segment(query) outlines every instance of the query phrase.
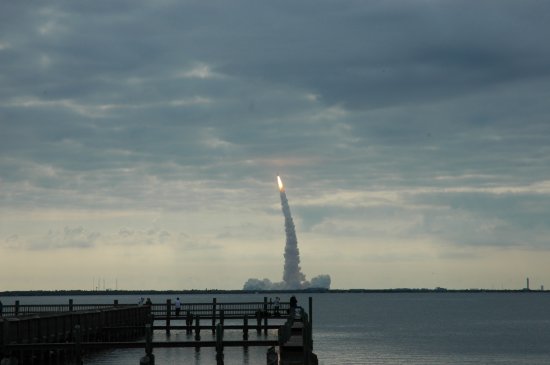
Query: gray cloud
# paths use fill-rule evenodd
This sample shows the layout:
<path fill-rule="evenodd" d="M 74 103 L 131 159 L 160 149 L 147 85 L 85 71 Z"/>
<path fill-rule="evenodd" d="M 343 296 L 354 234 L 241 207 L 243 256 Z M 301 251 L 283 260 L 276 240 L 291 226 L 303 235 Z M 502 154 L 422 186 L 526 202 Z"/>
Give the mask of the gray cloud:
<path fill-rule="evenodd" d="M 69 248 L 74 249 L 87 249 L 94 246 L 101 235 L 99 232 L 94 231 L 90 231 L 81 226 L 77 226 L 73 227 L 69 226 L 65 226 L 62 230 L 50 230 L 43 236 L 23 243 L 23 248 L 34 250 L 59 249 L 65 249 Z"/>
<path fill-rule="evenodd" d="M 548 188 L 550 159 L 549 137 L 550 49 L 546 44 L 550 26 L 550 3 L 539 1 L 430 2 L 313 1 L 264 3 L 250 2 L 163 1 L 82 2 L 58 1 L 30 5 L 24 2 L 4 2 L 0 7 L 0 204 L 3 216 L 14 210 L 39 209 L 121 210 L 237 214 L 244 211 L 279 217 L 274 177 L 278 172 L 287 177 L 297 222 L 305 232 L 339 236 L 429 237 L 453 245 L 548 248 Z M 193 250 L 222 248 L 199 234 L 182 238 L 173 230 L 152 230 L 140 223 L 124 222 L 129 228 L 101 236 L 66 222 L 36 243 L 6 224 L 0 225 L 4 246 L 41 248 L 90 247 L 106 237 L 129 242 L 134 238 L 153 244 L 176 241 Z M 274 235 L 265 223 L 250 222 L 250 216 L 225 224 L 209 238 L 253 240 Z M 326 199 L 341 192 L 360 193 L 390 193 L 394 199 L 352 205 L 349 201 L 309 202 L 320 196 Z M 360 222 L 409 222 L 394 230 Z"/>
<path fill-rule="evenodd" d="M 546 218 L 550 211 L 546 208 L 549 199 L 547 195 L 511 193 L 507 194 L 459 193 L 445 194 L 421 194 L 415 197 L 414 201 L 419 204 L 435 207 L 437 209 L 428 209 L 424 211 L 422 224 L 418 232 L 425 234 L 440 236 L 456 244 L 468 244 L 475 245 L 529 247 L 546 249 L 550 248 L 550 242 L 547 237 L 550 233 Z"/>

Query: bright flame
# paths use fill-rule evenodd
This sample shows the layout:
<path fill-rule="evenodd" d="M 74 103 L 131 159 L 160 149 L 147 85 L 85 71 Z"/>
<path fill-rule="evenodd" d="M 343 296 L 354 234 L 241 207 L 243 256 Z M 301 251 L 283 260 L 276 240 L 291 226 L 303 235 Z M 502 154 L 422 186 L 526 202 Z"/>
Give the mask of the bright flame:
<path fill-rule="evenodd" d="M 280 177 L 281 176 L 277 176 L 278 183 L 279 189 L 281 192 L 284 191 L 284 186 Z"/>

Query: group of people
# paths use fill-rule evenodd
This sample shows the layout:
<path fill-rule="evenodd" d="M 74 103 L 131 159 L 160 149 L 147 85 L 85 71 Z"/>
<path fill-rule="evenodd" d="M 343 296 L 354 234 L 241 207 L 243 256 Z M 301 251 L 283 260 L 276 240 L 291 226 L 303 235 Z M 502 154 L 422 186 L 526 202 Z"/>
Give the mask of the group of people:
<path fill-rule="evenodd" d="M 280 309 L 280 297 L 277 296 L 273 301 L 270 297 L 270 303 L 273 308 L 273 316 L 281 316 Z M 178 316 L 180 315 L 182 306 L 182 302 L 178 296 L 175 301 L 175 315 Z M 293 311 L 297 308 L 297 300 L 295 296 L 291 296 L 289 303 L 290 307 L 289 313 Z M 151 299 L 149 298 L 145 301 L 143 297 L 141 297 L 137 305 L 152 305 Z M 1 307 L 1 301 L 0 303 L 0 309 Z"/>
<path fill-rule="evenodd" d="M 152 305 L 152 302 L 150 298 L 148 297 L 146 301 L 142 296 L 138 302 L 138 305 L 141 306 L 145 305 L 149 306 Z"/>
<path fill-rule="evenodd" d="M 277 296 L 273 301 L 270 297 L 270 304 L 272 305 L 273 309 L 273 315 L 277 317 L 281 315 L 280 312 L 280 297 Z M 295 296 L 294 295 L 290 297 L 289 304 L 289 313 L 293 311 L 297 308 L 297 300 Z"/>

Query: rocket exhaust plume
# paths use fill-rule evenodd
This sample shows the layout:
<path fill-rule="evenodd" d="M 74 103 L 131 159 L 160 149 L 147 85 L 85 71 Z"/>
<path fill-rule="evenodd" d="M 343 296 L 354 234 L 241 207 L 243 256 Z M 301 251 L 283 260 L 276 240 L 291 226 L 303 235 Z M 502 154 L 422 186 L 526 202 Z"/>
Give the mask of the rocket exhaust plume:
<path fill-rule="evenodd" d="M 260 279 L 250 278 L 244 283 L 243 290 L 283 290 L 287 289 L 291 290 L 313 288 L 326 289 L 330 289 L 331 281 L 330 275 L 319 275 L 313 278 L 310 282 L 306 281 L 305 275 L 301 272 L 299 250 L 298 251 L 296 232 L 293 220 L 291 214 L 284 186 L 280 176 L 277 176 L 277 180 L 279 189 L 282 209 L 285 219 L 286 241 L 284 255 L 285 262 L 282 282 L 271 282 L 268 278 Z"/>
<path fill-rule="evenodd" d="M 277 175 L 282 209 L 285 219 L 286 242 L 284 256 L 285 260 L 284 267 L 283 281 L 287 289 L 301 289 L 305 280 L 305 275 L 301 272 L 299 252 L 295 228 L 285 191 L 281 178 Z"/>

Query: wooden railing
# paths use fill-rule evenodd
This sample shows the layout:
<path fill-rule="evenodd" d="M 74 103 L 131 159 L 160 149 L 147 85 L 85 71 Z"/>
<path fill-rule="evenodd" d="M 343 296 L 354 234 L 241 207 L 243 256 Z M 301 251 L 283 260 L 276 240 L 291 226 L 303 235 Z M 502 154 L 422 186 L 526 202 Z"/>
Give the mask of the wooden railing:
<path fill-rule="evenodd" d="M 145 326 L 151 319 L 150 308 L 137 306 L 123 306 L 81 311 L 64 311 L 53 313 L 49 307 L 47 312 L 43 306 L 37 309 L 42 311 L 31 314 L 24 308 L 23 315 L 0 318 L 0 359 L 11 357 L 17 358 L 19 363 L 45 363 L 47 359 L 51 358 L 52 350 L 58 348 L 60 343 L 64 351 L 56 358 L 65 357 L 80 356 L 80 349 L 75 346 L 66 346 L 62 344 L 79 344 L 83 342 L 108 342 L 135 339 L 145 334 Z M 40 360 L 33 360 L 36 355 Z"/>
<path fill-rule="evenodd" d="M 296 331 L 298 331 L 298 336 L 301 340 L 300 344 L 301 348 L 301 360 L 304 365 L 317 365 L 317 357 L 313 352 L 312 323 L 308 315 L 301 306 L 290 310 L 290 313 L 285 323 L 279 328 L 278 335 L 278 342 L 281 352 L 290 340 L 291 341 L 292 335 L 297 336 Z"/>
<path fill-rule="evenodd" d="M 194 315 L 203 318 L 210 318 L 214 317 L 219 318 L 222 310 L 226 319 L 236 318 L 241 319 L 245 316 L 251 317 L 255 317 L 258 312 L 270 316 L 275 316 L 275 309 L 274 305 L 266 300 L 262 302 L 234 302 L 218 303 L 215 298 L 212 303 L 182 303 L 180 315 L 184 316 L 188 312 Z M 117 299 L 111 304 L 73 304 L 72 299 L 66 304 L 21 304 L 18 300 L 12 305 L 4 304 L 2 313 L 0 313 L 0 317 L 10 317 L 41 313 L 53 313 L 103 309 L 114 307 L 129 307 L 135 305 L 123 304 L 119 304 Z M 163 319 L 168 316 L 175 318 L 175 303 L 170 300 L 163 303 L 153 303 L 151 306 L 151 313 L 158 319 Z M 279 313 L 286 314 L 289 308 L 289 303 L 280 303 L 279 308 Z"/>
<path fill-rule="evenodd" d="M 275 316 L 275 308 L 273 304 L 266 301 L 262 302 L 234 302 L 218 303 L 215 298 L 212 303 L 181 303 L 181 315 L 185 315 L 186 312 L 189 312 L 195 316 L 199 316 L 202 318 L 210 318 L 215 317 L 219 318 L 222 310 L 226 319 L 234 318 L 241 319 L 245 316 L 251 317 L 255 317 L 258 312 L 270 316 Z M 155 317 L 160 319 L 168 315 L 168 311 L 173 318 L 175 314 L 175 303 L 169 302 L 160 304 L 156 303 L 152 304 L 151 310 Z M 279 313 L 287 314 L 289 307 L 289 303 L 279 303 Z M 166 308 L 170 308 L 169 312 Z"/>
<path fill-rule="evenodd" d="M 71 299 L 68 304 L 45 305 L 39 304 L 21 304 L 17 301 L 14 305 L 3 305 L 3 317 L 0 317 L 0 359 L 14 353 L 23 364 L 33 356 L 40 356 L 45 362 L 53 356 L 57 362 L 60 356 L 79 357 L 83 349 L 126 348 L 145 347 L 146 353 L 150 355 L 153 347 L 216 347 L 217 363 L 223 363 L 223 349 L 227 346 L 274 346 L 285 342 L 280 337 L 278 341 L 274 339 L 248 340 L 248 331 L 255 328 L 259 333 L 262 329 L 267 333 L 268 329 L 279 328 L 280 320 L 268 327 L 268 318 L 277 318 L 288 319 L 287 326 L 295 320 L 295 312 L 288 316 L 289 303 L 280 303 L 277 312 L 282 315 L 276 317 L 276 307 L 264 298 L 263 302 L 218 303 L 215 297 L 211 303 L 182 303 L 179 317 L 175 317 L 175 304 L 168 300 L 163 304 L 155 303 L 148 305 L 121 305 L 115 300 L 113 304 L 74 304 Z M 152 329 L 165 328 L 168 334 L 171 329 L 182 329 L 188 312 L 192 318 L 188 331 L 195 330 L 195 341 L 152 341 Z M 312 355 L 311 326 L 310 318 L 302 308 L 300 321 L 304 321 L 303 338 L 304 359 L 310 359 Z M 223 332 L 227 329 L 243 329 L 243 340 L 223 340 Z M 211 328 L 216 335 L 216 341 L 201 341 L 200 329 Z M 146 341 L 126 341 L 136 335 L 142 338 L 146 334 Z M 248 325 L 248 318 L 256 320 L 256 325 Z M 224 324 L 224 319 L 234 319 L 228 326 Z M 310 296 L 309 303 L 310 316 L 312 309 L 312 300 Z M 235 320 L 242 319 L 242 326 Z M 179 326 L 171 325 L 170 320 Z"/>

